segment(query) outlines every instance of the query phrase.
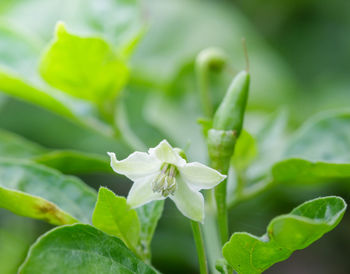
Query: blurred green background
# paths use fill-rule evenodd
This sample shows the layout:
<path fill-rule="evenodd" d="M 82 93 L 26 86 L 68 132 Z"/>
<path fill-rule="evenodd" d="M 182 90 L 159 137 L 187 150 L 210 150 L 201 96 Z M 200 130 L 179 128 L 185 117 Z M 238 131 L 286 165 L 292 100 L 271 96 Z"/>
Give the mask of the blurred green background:
<path fill-rule="evenodd" d="M 295 1 L 257 0 L 246 1 L 140 0 L 141 19 L 148 27 L 131 60 L 131 78 L 121 97 L 130 129 L 148 146 L 153 146 L 165 137 L 175 145 L 185 148 L 190 160 L 206 161 L 205 147 L 200 128 L 195 121 L 202 116 L 196 90 L 194 60 L 199 51 L 210 46 L 222 47 L 230 57 L 230 69 L 213 77 L 212 93 L 215 104 L 219 103 L 234 73 L 245 67 L 241 38 L 246 38 L 250 61 L 252 84 L 245 127 L 253 132 L 257 130 L 265 118 L 283 108 L 289 113 L 288 131 L 292 132 L 313 114 L 324 110 L 349 108 L 350 96 L 350 2 L 343 0 L 328 1 L 302 0 Z M 53 37 L 54 27 L 58 20 L 63 20 L 70 30 L 80 33 L 99 34 L 116 46 L 123 37 L 116 36 L 115 25 L 132 29 L 138 27 L 139 20 L 131 18 L 133 13 L 127 6 L 128 0 L 0 0 L 0 64 L 30 81 L 40 84 L 37 68 L 41 53 Z M 4 95 L 0 93 L 0 128 L 8 130 L 51 149 L 66 148 L 98 153 L 104 156 L 106 151 L 116 151 L 122 158 L 131 152 L 131 148 L 124 147 L 115 140 L 73 123 L 44 109 Z M 259 235 L 263 234 L 268 223 L 274 216 L 288 212 L 296 205 L 306 200 L 322 195 L 340 195 L 350 202 L 350 188 L 345 183 L 335 183 L 313 187 L 277 187 L 253 200 L 240 204 L 230 215 L 231 231 L 245 231 Z M 305 250 L 297 252 L 289 259 L 270 268 L 266 273 L 302 273 L 341 274 L 349 273 L 350 235 L 350 216 L 346 214 L 344 220 L 335 230 Z M 168 202 L 153 242 L 153 261 L 156 268 L 165 273 L 196 273 L 197 263 L 194 244 L 191 238 L 189 223 L 181 217 L 172 204 Z M 43 223 L 16 216 L 4 210 L 0 210 L 0 274 L 16 273 L 17 266 L 21 263 L 30 244 L 50 226 Z M 127 194 L 130 184 L 116 176 L 105 174 L 81 175 L 83 180 L 92 186 L 106 185 L 119 194 Z"/>

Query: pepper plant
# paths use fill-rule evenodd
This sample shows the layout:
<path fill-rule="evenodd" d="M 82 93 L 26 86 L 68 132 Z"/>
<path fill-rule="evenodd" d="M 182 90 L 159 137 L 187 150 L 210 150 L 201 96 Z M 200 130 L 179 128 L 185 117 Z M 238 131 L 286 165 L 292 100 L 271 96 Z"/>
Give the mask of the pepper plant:
<path fill-rule="evenodd" d="M 346 202 L 339 196 L 316 197 L 272 219 L 267 226 L 265 235 L 259 236 L 231 230 L 229 213 L 236 210 L 238 205 L 278 185 L 288 186 L 292 184 L 310 185 L 320 183 L 350 180 L 350 158 L 347 152 L 350 145 L 350 112 L 324 113 L 309 121 L 286 142 L 284 137 L 285 115 L 280 112 L 262 125 L 257 133 L 249 133 L 244 123 L 250 90 L 250 70 L 246 51 L 247 68 L 236 74 L 216 105 L 211 87 L 212 73 L 222 73 L 230 67 L 230 53 L 218 48 L 208 48 L 198 53 L 194 66 L 193 80 L 197 81 L 196 103 L 201 106 L 203 118 L 197 116 L 206 145 L 201 153 L 208 156 L 206 163 L 190 161 L 192 157 L 187 148 L 171 146 L 179 142 L 175 136 L 159 136 L 159 144 L 148 150 L 142 139 L 137 136 L 126 118 L 122 94 L 128 92 L 128 86 L 134 79 L 130 61 L 134 48 L 147 32 L 142 24 L 134 26 L 131 17 L 129 35 L 123 35 L 121 22 L 118 39 L 112 42 L 100 35 L 78 35 L 62 22 L 58 22 L 52 41 L 40 55 L 39 75 L 29 79 L 5 66 L 0 67 L 0 91 L 8 96 L 34 104 L 68 120 L 78 126 L 116 141 L 103 156 L 71 149 L 52 150 L 5 130 L 0 130 L 0 207 L 19 215 L 44 221 L 56 227 L 41 235 L 30 248 L 18 271 L 20 273 L 156 273 L 160 272 L 152 265 L 152 240 L 166 200 L 172 200 L 185 219 L 191 224 L 200 273 L 261 273 L 274 264 L 287 259 L 294 251 L 306 248 L 338 225 L 346 211 Z M 77 175 L 95 172 L 113 174 L 118 185 L 122 174 L 133 183 L 126 198 L 113 192 L 102 182 L 98 182 L 98 191 L 84 183 Z M 184 137 L 187 133 L 185 129 L 175 128 Z M 135 4 L 131 1 L 126 5 L 131 11 Z M 158 114 L 167 117 L 167 111 Z M 147 89 L 147 82 L 140 85 Z"/>

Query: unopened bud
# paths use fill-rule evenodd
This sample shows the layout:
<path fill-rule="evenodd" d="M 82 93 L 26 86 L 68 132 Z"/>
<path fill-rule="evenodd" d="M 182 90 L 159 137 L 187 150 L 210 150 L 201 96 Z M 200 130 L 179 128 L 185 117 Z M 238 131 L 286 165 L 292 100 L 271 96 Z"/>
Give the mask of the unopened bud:
<path fill-rule="evenodd" d="M 225 96 L 217 110 L 214 116 L 213 121 L 213 128 L 219 130 L 234 131 L 237 138 L 238 138 L 242 129 L 244 117 L 247 101 L 249 90 L 250 78 L 250 74 L 245 71 L 241 71 L 233 80 Z"/>

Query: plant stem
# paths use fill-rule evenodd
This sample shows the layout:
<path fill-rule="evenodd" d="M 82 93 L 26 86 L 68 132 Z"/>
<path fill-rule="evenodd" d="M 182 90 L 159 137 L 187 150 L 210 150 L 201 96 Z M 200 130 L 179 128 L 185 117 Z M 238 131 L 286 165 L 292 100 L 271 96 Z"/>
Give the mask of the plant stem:
<path fill-rule="evenodd" d="M 200 67 L 197 71 L 198 77 L 198 84 L 200 95 L 201 102 L 203 109 L 204 114 L 208 117 L 212 117 L 213 112 L 213 108 L 210 96 L 209 89 L 209 85 L 208 76 L 209 78 L 208 68 L 203 66 L 204 67 Z"/>
<path fill-rule="evenodd" d="M 207 118 L 211 118 L 213 114 L 213 106 L 210 94 L 209 76 L 211 71 L 221 71 L 225 67 L 227 59 L 226 55 L 221 49 L 217 48 L 207 48 L 200 52 L 197 57 L 196 62 L 196 70 L 201 103 L 203 108 L 203 111 Z"/>
<path fill-rule="evenodd" d="M 223 245 L 227 242 L 229 233 L 228 230 L 228 218 L 226 200 L 226 194 L 227 182 L 226 180 L 222 182 L 214 189 L 216 204 L 217 210 L 217 214 L 219 230 L 221 242 L 222 246 Z"/>
<path fill-rule="evenodd" d="M 201 228 L 199 223 L 194 221 L 191 221 L 191 224 L 194 238 L 196 246 L 198 257 L 199 264 L 200 268 L 200 274 L 208 274 L 207 261 L 205 253 L 204 242 L 202 233 Z"/>

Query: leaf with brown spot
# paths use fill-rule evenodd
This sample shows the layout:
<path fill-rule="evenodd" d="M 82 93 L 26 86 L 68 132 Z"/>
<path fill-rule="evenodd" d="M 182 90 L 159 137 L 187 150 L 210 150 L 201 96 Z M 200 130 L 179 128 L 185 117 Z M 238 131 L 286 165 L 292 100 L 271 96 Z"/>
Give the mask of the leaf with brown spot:
<path fill-rule="evenodd" d="M 0 160 L 0 207 L 11 211 L 16 214 L 32 218 L 43 220 L 54 225 L 59 225 L 70 224 L 78 222 L 90 222 L 97 196 L 95 191 L 86 185 L 80 179 L 70 176 L 66 176 L 52 169 L 37 164 L 15 160 Z"/>

